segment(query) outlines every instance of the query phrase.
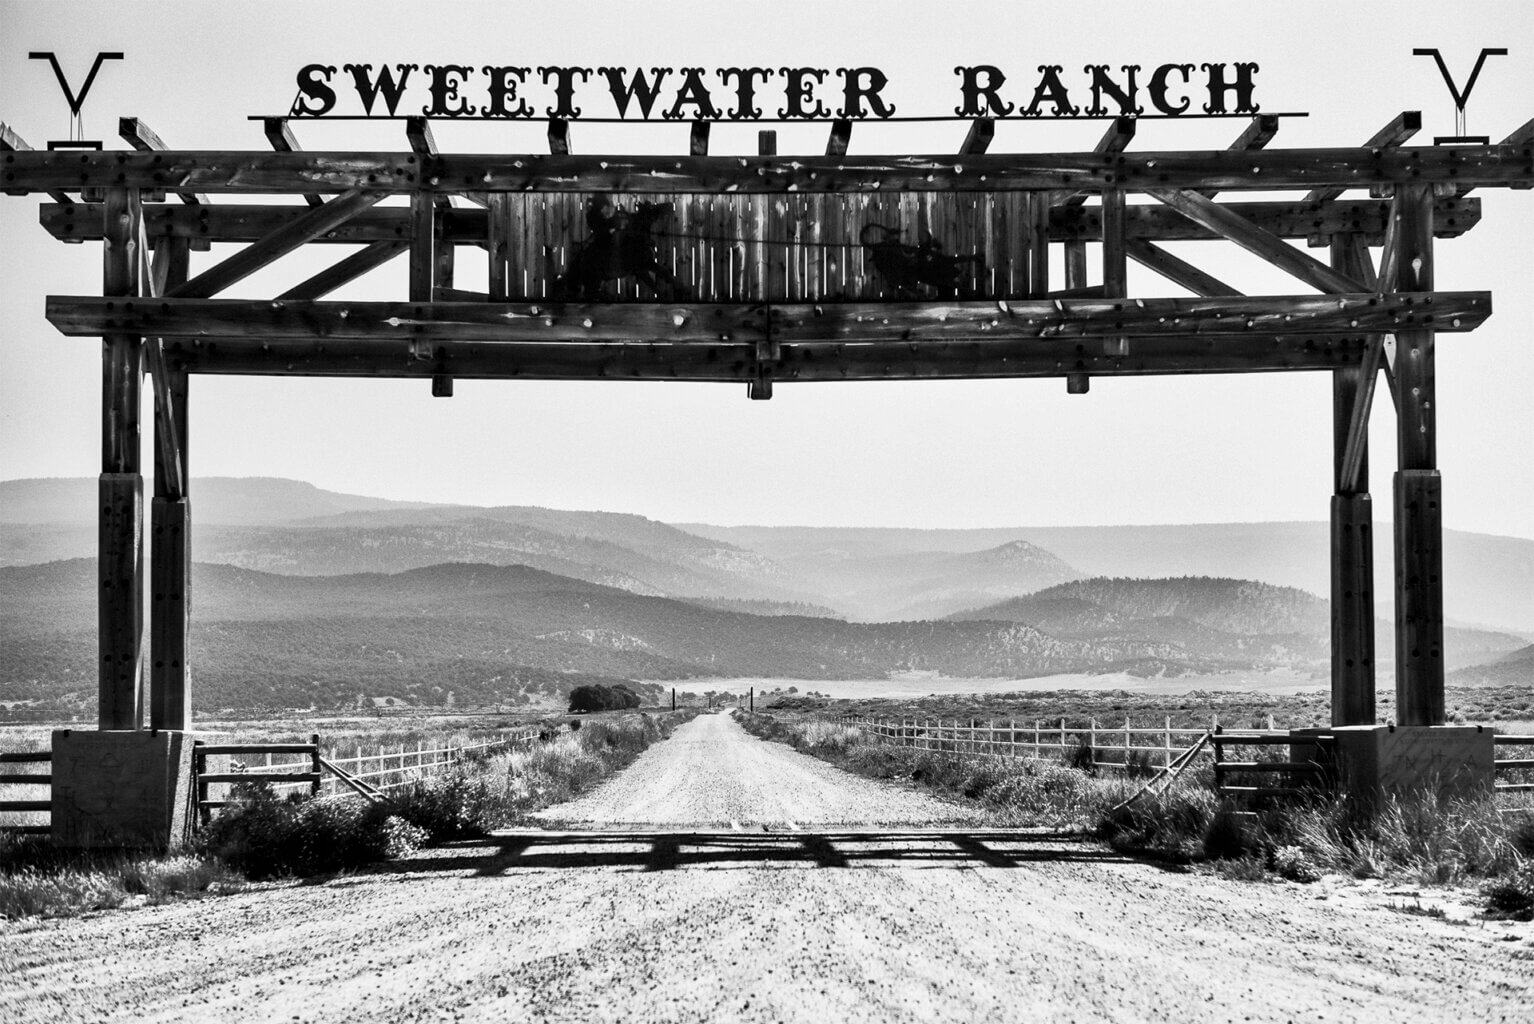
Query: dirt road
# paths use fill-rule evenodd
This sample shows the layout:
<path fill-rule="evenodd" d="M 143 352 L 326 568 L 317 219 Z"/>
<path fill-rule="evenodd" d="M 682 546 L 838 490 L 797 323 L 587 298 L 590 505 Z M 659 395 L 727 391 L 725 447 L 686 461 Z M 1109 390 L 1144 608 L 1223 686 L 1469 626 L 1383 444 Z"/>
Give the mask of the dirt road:
<path fill-rule="evenodd" d="M 563 813 L 626 821 L 647 804 L 632 780 L 673 778 L 673 798 L 737 818 L 738 829 L 680 830 L 670 800 L 646 812 L 664 821 L 663 828 L 527 832 L 432 851 L 380 873 L 262 888 L 214 900 L 4 928 L 0 935 L 0 1021 L 400 1021 L 404 1020 L 733 1021 L 1533 1021 L 1534 931 L 1527 925 L 1462 924 L 1399 911 L 1415 898 L 1356 883 L 1243 884 L 1161 870 L 1069 838 L 924 827 L 810 827 L 809 806 L 833 818 L 850 813 L 819 786 L 862 786 L 784 750 L 768 752 L 726 720 L 704 718 L 648 752 L 623 777 Z M 914 821 L 931 822 L 932 801 L 894 787 L 877 787 L 881 822 L 903 803 Z M 795 817 L 761 830 L 762 807 Z M 702 767 L 710 763 L 742 773 L 726 781 Z"/>

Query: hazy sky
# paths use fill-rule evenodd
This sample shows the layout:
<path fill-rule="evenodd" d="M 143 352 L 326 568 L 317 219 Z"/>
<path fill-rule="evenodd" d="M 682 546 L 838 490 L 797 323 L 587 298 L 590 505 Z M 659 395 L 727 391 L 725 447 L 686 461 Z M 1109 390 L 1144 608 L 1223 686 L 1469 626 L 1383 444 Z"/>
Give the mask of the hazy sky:
<path fill-rule="evenodd" d="M 633 511 L 669 521 L 940 526 L 1325 519 L 1330 491 L 1331 380 L 1322 373 L 1094 380 L 1089 396 L 1067 396 L 1063 380 L 780 385 L 772 402 L 750 402 L 738 385 L 458 381 L 455 399 L 432 400 L 427 382 L 195 377 L 192 383 L 192 492 L 198 475 L 286 475 L 333 489 L 401 498 Z M 1424 111 L 1423 143 L 1454 130 L 1453 105 L 1433 62 L 1410 51 L 1437 45 L 1462 84 L 1482 46 L 1507 46 L 1510 57 L 1489 57 L 1469 103 L 1469 130 L 1499 139 L 1534 115 L 1534 10 L 1528 3 L 1122 2 L 650 3 L 85 3 L 0 1 L 0 118 L 35 145 L 67 136 L 68 110 L 47 63 L 27 60 L 28 51 L 55 50 L 76 89 L 98 50 L 123 50 L 126 60 L 104 66 L 84 107 L 86 134 L 118 149 L 116 118 L 138 115 L 177 149 L 266 148 L 256 115 L 286 111 L 299 67 L 312 62 L 633 65 L 880 66 L 901 114 L 952 114 L 956 64 L 995 64 L 1025 83 L 1047 62 L 1078 76 L 1084 64 L 1259 61 L 1257 98 L 1265 110 L 1310 111 L 1309 119 L 1286 120 L 1272 147 L 1356 145 L 1404 108 Z M 1439 289 L 1491 289 L 1496 313 L 1479 331 L 1439 337 L 1439 461 L 1445 477 L 1445 522 L 1451 527 L 1534 538 L 1534 271 L 1534 193 L 1485 190 L 1483 224 L 1436 249 Z M 100 245 L 63 246 L 37 227 L 38 197 L 0 197 L 0 297 L 11 312 L 0 379 L 0 479 L 99 473 L 100 350 L 92 340 L 62 338 L 42 316 L 47 294 L 100 294 Z M 1242 290 L 1302 294 L 1308 289 L 1224 243 L 1199 243 L 1177 250 Z M 856 125 L 852 152 L 951 152 L 963 138 L 964 124 Z M 616 128 L 575 124 L 576 152 L 685 152 L 686 127 L 657 124 Z M 544 152 L 543 124 L 435 124 L 444 151 Z M 1003 123 L 991 152 L 1089 150 L 1102 125 Z M 297 124 L 305 149 L 406 149 L 399 125 Z M 1242 121 L 1146 122 L 1135 149 L 1223 148 Z M 1374 418 L 1373 459 L 1377 514 L 1387 516 L 1395 430 L 1387 399 Z M 320 264 L 303 253 L 239 284 L 230 296 L 266 296 L 310 275 Z M 404 294 L 400 260 L 336 297 L 393 299 Z M 779 152 L 823 152 L 825 126 L 780 128 Z M 713 153 L 755 152 L 755 125 L 716 129 Z M 1186 294 L 1131 263 L 1131 294 Z M 465 251 L 458 262 L 462 287 L 484 272 Z"/>

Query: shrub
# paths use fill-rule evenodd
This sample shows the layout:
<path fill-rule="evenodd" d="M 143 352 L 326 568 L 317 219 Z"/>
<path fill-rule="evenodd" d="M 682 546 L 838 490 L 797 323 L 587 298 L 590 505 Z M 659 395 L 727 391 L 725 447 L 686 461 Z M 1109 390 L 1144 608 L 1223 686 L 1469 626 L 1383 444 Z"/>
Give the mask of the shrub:
<path fill-rule="evenodd" d="M 246 784 L 235 788 L 236 807 L 226 809 L 198 838 L 199 850 L 217 857 L 252 879 L 289 875 L 325 874 L 407 854 L 425 840 L 426 832 L 395 815 L 388 806 L 349 796 L 304 800 L 278 800 L 267 786 Z"/>
<path fill-rule="evenodd" d="M 1516 871 L 1506 878 L 1487 886 L 1482 890 L 1488 917 L 1534 922 L 1534 863 L 1525 863 Z"/>
<path fill-rule="evenodd" d="M 576 713 L 630 709 L 640 707 L 642 702 L 640 696 L 625 685 L 608 686 L 600 684 L 587 684 L 573 688 L 570 692 L 569 712 Z"/>

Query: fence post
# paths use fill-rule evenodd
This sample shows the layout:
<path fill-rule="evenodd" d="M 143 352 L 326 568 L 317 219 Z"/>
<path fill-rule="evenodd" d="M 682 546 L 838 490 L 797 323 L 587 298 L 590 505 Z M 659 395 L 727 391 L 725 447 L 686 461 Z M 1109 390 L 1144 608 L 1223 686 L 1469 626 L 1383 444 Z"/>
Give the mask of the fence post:
<path fill-rule="evenodd" d="M 1033 757 L 1037 758 L 1041 758 L 1041 725 L 1040 721 L 1036 719 L 1034 723 Z"/>
<path fill-rule="evenodd" d="M 204 745 L 204 741 L 196 740 L 193 746 L 194 773 L 196 780 L 197 819 L 200 824 L 204 824 L 209 820 L 210 809 L 204 805 L 208 797 L 208 784 L 202 780 L 206 770 L 206 756 L 201 749 Z"/>
<path fill-rule="evenodd" d="M 1059 741 L 1058 752 L 1064 753 L 1066 745 L 1066 720 L 1063 716 L 1060 720 Z"/>
<path fill-rule="evenodd" d="M 1169 714 L 1165 718 L 1164 751 L 1164 766 L 1168 766 L 1171 764 L 1172 756 L 1171 720 Z"/>
<path fill-rule="evenodd" d="M 1131 760 L 1131 725 L 1129 716 L 1126 714 L 1125 725 L 1125 752 L 1124 757 L 1127 770 Z"/>
<path fill-rule="evenodd" d="M 319 750 L 319 734 L 311 734 L 311 772 L 315 777 L 311 783 L 311 797 L 317 797 L 321 794 L 322 784 L 322 768 Z"/>

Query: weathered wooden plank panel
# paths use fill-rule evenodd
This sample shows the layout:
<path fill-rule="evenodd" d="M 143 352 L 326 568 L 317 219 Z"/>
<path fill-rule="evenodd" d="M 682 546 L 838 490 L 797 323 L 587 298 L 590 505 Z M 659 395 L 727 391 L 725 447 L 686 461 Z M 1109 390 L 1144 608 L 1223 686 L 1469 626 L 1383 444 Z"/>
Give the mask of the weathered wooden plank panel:
<path fill-rule="evenodd" d="M 1459 187 L 1534 187 L 1534 151 L 1528 144 L 1455 147 L 1367 148 L 1043 154 L 710 157 L 631 155 L 463 154 L 424 158 L 412 153 L 177 151 L 154 153 L 6 152 L 0 159 L 4 190 L 26 192 L 113 186 L 231 193 L 340 192 L 358 188 L 408 192 L 430 179 L 441 191 L 510 191 L 667 193 L 680 191 L 761 193 L 947 191 L 1177 189 L 1260 190 L 1327 187 L 1358 188 L 1409 183 L 1451 183 Z"/>

